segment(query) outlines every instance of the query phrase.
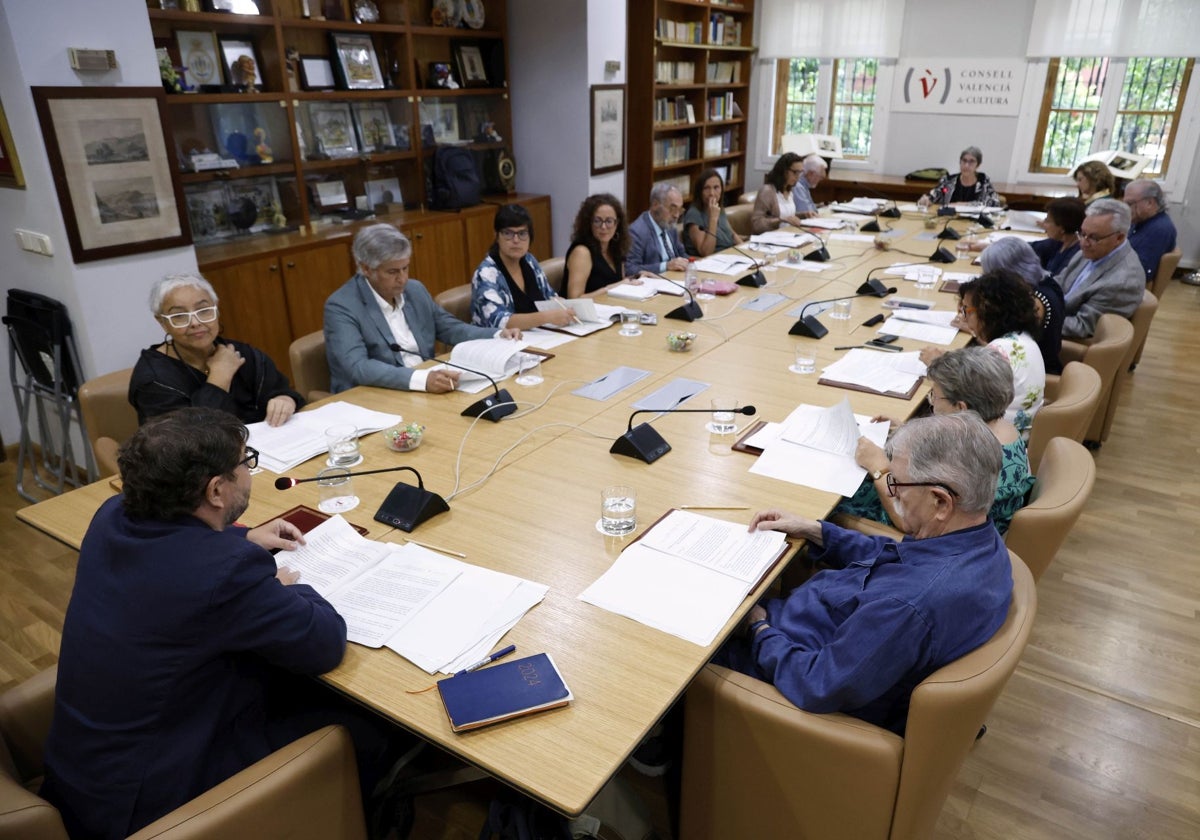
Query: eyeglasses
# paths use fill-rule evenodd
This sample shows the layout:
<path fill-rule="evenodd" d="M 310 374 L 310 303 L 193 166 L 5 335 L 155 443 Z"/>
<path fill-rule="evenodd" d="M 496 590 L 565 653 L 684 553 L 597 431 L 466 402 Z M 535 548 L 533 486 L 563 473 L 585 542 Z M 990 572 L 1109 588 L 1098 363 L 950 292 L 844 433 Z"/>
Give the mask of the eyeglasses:
<path fill-rule="evenodd" d="M 977 312 L 977 307 L 964 304 L 959 304 L 958 310 L 958 314 L 965 318 L 969 315 Z"/>
<path fill-rule="evenodd" d="M 592 225 L 596 227 L 608 228 L 616 226 L 618 220 L 614 217 L 612 218 L 594 217 L 592 220 Z"/>
<path fill-rule="evenodd" d="M 235 468 L 244 464 L 251 470 L 256 469 L 258 465 L 259 453 L 255 448 L 249 446 L 245 446 L 245 457 L 239 461 Z"/>
<path fill-rule="evenodd" d="M 499 231 L 501 237 L 506 240 L 511 241 L 528 241 L 530 238 L 530 232 L 527 228 L 523 229 L 512 229 L 506 228 Z"/>
<path fill-rule="evenodd" d="M 960 163 L 979 163 L 976 159 L 969 157 L 960 157 Z"/>
<path fill-rule="evenodd" d="M 909 487 L 928 486 L 941 488 L 955 498 L 959 498 L 957 492 L 947 484 L 940 482 L 900 482 L 895 479 L 894 474 L 889 472 L 886 476 L 886 483 L 889 496 L 894 498 L 896 495 L 896 488 L 903 487 Z"/>
<path fill-rule="evenodd" d="M 1114 236 L 1118 235 L 1119 232 L 1115 231 L 1104 235 L 1097 235 L 1079 232 L 1078 237 L 1079 241 L 1085 241 L 1093 243 L 1099 242 Z"/>
<path fill-rule="evenodd" d="M 931 407 L 935 405 L 935 402 L 939 399 L 949 402 L 953 402 L 949 398 L 935 394 L 935 392 L 931 390 L 927 395 L 927 399 L 928 403 Z"/>
<path fill-rule="evenodd" d="M 218 316 L 218 306 L 210 306 L 188 312 L 176 312 L 157 316 L 167 321 L 172 327 L 185 328 L 190 325 L 193 316 L 198 323 L 210 323 L 216 320 Z"/>

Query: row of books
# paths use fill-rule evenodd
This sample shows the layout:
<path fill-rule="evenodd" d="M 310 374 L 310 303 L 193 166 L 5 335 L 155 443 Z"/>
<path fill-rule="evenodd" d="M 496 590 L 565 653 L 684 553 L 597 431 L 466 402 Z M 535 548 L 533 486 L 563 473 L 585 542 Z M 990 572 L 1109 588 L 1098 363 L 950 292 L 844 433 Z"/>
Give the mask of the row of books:
<path fill-rule="evenodd" d="M 695 82 L 695 63 L 688 61 L 657 61 L 655 67 L 655 82 L 659 84 L 690 84 Z M 710 82 L 711 80 L 711 63 L 710 66 Z"/>
<path fill-rule="evenodd" d="M 665 41 L 702 45 L 705 27 L 702 23 L 691 21 L 676 21 L 660 18 L 656 22 L 656 36 Z"/>
<path fill-rule="evenodd" d="M 740 150 L 740 128 L 731 128 L 718 133 L 706 136 L 703 143 L 703 152 L 705 157 L 709 157 L 726 154 Z"/>
<path fill-rule="evenodd" d="M 733 91 L 721 95 L 709 96 L 708 101 L 708 120 L 725 120 L 743 116 L 741 109 L 734 100 Z"/>
<path fill-rule="evenodd" d="M 723 13 L 713 13 L 707 24 L 693 21 L 675 21 L 663 18 L 656 19 L 656 37 L 664 41 L 699 45 L 704 43 L 721 46 L 733 46 L 742 44 L 742 22 L 732 15 Z"/>
<path fill-rule="evenodd" d="M 732 15 L 723 13 L 715 13 L 711 15 L 709 39 L 710 44 L 727 46 L 738 45 L 742 43 L 742 21 Z"/>
<path fill-rule="evenodd" d="M 655 140 L 653 146 L 653 158 L 655 166 L 665 166 L 685 161 L 691 159 L 691 137 L 684 136 Z"/>
<path fill-rule="evenodd" d="M 741 61 L 718 61 L 707 63 L 707 82 L 712 83 L 723 83 L 732 84 L 741 82 Z"/>
<path fill-rule="evenodd" d="M 681 95 L 673 98 L 660 98 L 655 100 L 654 120 L 656 124 L 689 123 L 695 123 L 695 113 L 692 103 L 688 101 L 687 97 Z"/>
<path fill-rule="evenodd" d="M 686 174 L 682 174 L 671 177 L 662 179 L 655 183 L 664 184 L 672 186 L 679 190 L 680 194 L 684 196 L 689 196 L 692 188 L 692 180 L 690 176 Z"/>

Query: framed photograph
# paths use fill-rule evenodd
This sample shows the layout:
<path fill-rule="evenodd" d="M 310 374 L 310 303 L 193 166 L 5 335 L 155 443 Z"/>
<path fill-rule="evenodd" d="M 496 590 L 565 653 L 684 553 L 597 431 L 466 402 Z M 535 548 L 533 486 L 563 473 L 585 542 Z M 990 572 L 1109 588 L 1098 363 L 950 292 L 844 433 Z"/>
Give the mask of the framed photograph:
<path fill-rule="evenodd" d="M 476 44 L 458 43 L 453 46 L 453 54 L 460 78 L 464 87 L 490 87 L 491 85 L 480 47 Z"/>
<path fill-rule="evenodd" d="M 431 127 L 432 138 L 435 144 L 448 143 L 452 144 L 460 141 L 458 113 L 456 102 L 451 101 L 425 100 L 420 103 L 420 118 L 422 125 Z"/>
<path fill-rule="evenodd" d="M 189 84 L 199 87 L 219 88 L 224 83 L 223 62 L 215 33 L 210 31 L 189 31 L 177 30 L 175 34 L 182 66 L 186 69 L 186 77 Z"/>
<path fill-rule="evenodd" d="M 376 180 L 368 180 L 364 183 L 369 205 L 372 209 L 381 204 L 403 204 L 403 200 L 399 180 L 395 177 Z"/>
<path fill-rule="evenodd" d="M 334 57 L 334 68 L 344 88 L 353 90 L 364 89 L 384 89 L 385 84 L 370 35 L 351 33 L 330 33 Z"/>
<path fill-rule="evenodd" d="M 427 86 L 432 88 L 453 89 L 459 89 L 460 86 L 454 77 L 450 63 L 440 62 L 431 62 L 429 66 L 429 71 L 427 79 Z"/>
<path fill-rule="evenodd" d="M 323 210 L 337 209 L 343 209 L 349 206 L 349 200 L 344 183 L 340 180 L 320 181 L 313 184 L 315 199 L 315 203 Z"/>
<path fill-rule="evenodd" d="M 333 157 L 351 157 L 359 155 L 359 149 L 356 141 L 350 106 L 345 102 L 312 102 L 309 107 L 309 116 L 313 131 L 312 150 Z"/>
<path fill-rule="evenodd" d="M 619 170 L 624 167 L 625 153 L 625 85 L 593 85 L 590 90 L 591 98 L 591 174 L 596 175 Z"/>
<path fill-rule="evenodd" d="M 394 149 L 396 145 L 393 124 L 386 104 L 382 102 L 355 102 L 352 106 L 355 127 L 358 134 L 360 148 L 364 151 L 382 151 Z"/>
<path fill-rule="evenodd" d="M 234 234 L 235 230 L 228 217 L 228 197 L 224 183 L 208 183 L 197 185 L 191 185 L 185 192 L 187 210 L 192 234 L 196 243 L 201 244 L 225 238 Z"/>
<path fill-rule="evenodd" d="M 246 38 L 222 36 L 218 39 L 222 56 L 222 67 L 230 84 L 238 88 L 249 90 L 261 90 L 264 85 L 260 67 L 261 63 L 254 43 Z"/>
<path fill-rule="evenodd" d="M 276 217 L 281 214 L 280 197 L 274 177 L 259 177 L 257 178 L 231 180 L 226 184 L 229 213 L 235 226 L 244 231 L 252 233 L 275 228 Z M 246 212 L 245 218 L 237 218 L 240 212 Z M 249 212 L 254 207 L 254 215 L 252 221 Z"/>
<path fill-rule="evenodd" d="M 337 87 L 332 65 L 328 58 L 321 56 L 301 56 L 299 60 L 300 77 L 301 85 L 304 90 L 331 90 Z"/>
<path fill-rule="evenodd" d="M 2 104 L 0 104 L 0 187 L 19 189 L 25 189 L 25 184 L 22 171 Z"/>
<path fill-rule="evenodd" d="M 106 88 L 76 87 L 32 87 L 32 91 L 73 257 L 76 263 L 188 245 L 192 238 L 182 216 L 185 203 L 175 159 L 174 143 L 168 123 L 162 119 L 167 97 L 161 86 L 153 88 L 127 87 Z"/>

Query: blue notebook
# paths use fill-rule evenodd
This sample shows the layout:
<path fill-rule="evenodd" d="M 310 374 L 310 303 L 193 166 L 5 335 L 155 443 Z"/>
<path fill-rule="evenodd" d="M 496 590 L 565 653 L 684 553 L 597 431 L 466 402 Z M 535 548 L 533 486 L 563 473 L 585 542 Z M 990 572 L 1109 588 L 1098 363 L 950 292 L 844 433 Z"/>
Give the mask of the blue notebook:
<path fill-rule="evenodd" d="M 512 718 L 567 705 L 573 698 L 549 655 L 543 653 L 442 679 L 437 686 L 454 732 L 460 732 L 482 727 Z"/>

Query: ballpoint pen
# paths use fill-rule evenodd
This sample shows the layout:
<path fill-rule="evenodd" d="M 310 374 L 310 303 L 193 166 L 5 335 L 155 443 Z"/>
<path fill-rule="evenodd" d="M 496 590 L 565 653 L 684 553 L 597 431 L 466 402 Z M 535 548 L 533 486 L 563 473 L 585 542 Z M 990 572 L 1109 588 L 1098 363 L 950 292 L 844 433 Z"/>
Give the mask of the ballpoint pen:
<path fill-rule="evenodd" d="M 562 309 L 571 313 L 573 322 L 577 324 L 582 324 L 582 322 L 575 313 L 573 309 L 563 303 L 558 295 L 556 295 L 550 299 L 555 302 Z"/>
<path fill-rule="evenodd" d="M 840 346 L 833 348 L 837 351 L 860 348 L 876 350 L 887 352 L 903 352 L 903 348 L 893 345 L 867 344 L 861 344 L 859 345 Z"/>
<path fill-rule="evenodd" d="M 504 648 L 454 674 L 456 676 L 471 672 L 492 663 L 509 654 L 515 651 L 515 645 L 511 644 Z"/>

